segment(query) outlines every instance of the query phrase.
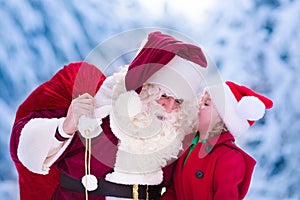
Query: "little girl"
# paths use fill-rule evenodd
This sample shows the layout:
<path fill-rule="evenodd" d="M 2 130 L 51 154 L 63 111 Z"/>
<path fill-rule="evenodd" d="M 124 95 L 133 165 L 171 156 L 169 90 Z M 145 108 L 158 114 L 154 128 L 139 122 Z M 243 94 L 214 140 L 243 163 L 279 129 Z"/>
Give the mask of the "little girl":
<path fill-rule="evenodd" d="M 197 200 L 195 199 L 212 200 L 240 200 L 244 198 L 248 191 L 253 171 L 256 161 L 234 143 L 235 140 L 233 135 L 239 134 L 245 131 L 257 120 L 264 116 L 265 110 L 273 107 L 273 102 L 269 99 L 244 86 L 238 85 L 232 82 L 227 81 L 226 83 L 209 87 L 205 89 L 199 105 L 198 126 L 198 130 L 190 148 L 178 159 L 173 176 L 173 185 L 169 187 L 161 199 Z"/>

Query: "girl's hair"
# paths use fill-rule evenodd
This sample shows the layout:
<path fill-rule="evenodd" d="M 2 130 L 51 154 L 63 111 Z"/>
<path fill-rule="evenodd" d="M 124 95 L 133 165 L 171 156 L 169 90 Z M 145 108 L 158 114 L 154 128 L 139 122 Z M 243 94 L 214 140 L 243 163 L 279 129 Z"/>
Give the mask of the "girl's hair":
<path fill-rule="evenodd" d="M 209 132 L 207 136 L 207 138 L 208 138 L 220 135 L 223 132 L 227 131 L 227 128 L 225 124 L 220 116 L 221 115 L 218 115 L 220 120 L 219 120 Z M 209 94 L 206 90 L 204 94 L 203 94 L 201 98 L 203 98 L 204 95 L 209 95 Z"/>
<path fill-rule="evenodd" d="M 211 137 L 217 136 L 219 135 L 226 130 L 225 124 L 224 123 L 222 119 L 220 117 L 220 121 L 216 123 L 214 127 L 210 130 L 208 134 L 208 138 Z"/>

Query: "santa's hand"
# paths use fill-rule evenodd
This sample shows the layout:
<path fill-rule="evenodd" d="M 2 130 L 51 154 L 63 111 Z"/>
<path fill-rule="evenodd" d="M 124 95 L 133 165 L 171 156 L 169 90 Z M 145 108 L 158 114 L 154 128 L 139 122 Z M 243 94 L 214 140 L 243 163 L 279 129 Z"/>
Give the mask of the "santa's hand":
<path fill-rule="evenodd" d="M 72 100 L 72 101 L 69 107 L 67 115 L 63 123 L 63 128 L 64 132 L 70 135 L 74 134 L 77 130 L 79 119 L 82 115 L 89 117 L 91 117 L 93 112 L 95 103 L 93 97 L 87 93 L 86 93 L 82 95 Z"/>
<path fill-rule="evenodd" d="M 88 139 L 96 137 L 102 132 L 102 129 L 100 125 L 102 124 L 102 120 L 98 118 L 92 118 L 84 116 L 81 116 L 79 120 L 78 127 L 79 132 L 80 132 L 83 137 Z"/>

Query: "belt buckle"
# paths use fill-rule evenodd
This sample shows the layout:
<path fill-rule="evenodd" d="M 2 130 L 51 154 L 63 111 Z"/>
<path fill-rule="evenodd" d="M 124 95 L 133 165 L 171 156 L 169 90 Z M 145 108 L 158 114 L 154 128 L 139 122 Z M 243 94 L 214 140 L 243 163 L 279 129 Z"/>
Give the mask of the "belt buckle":
<path fill-rule="evenodd" d="M 138 200 L 138 184 L 134 184 L 132 188 L 133 200 Z"/>
<path fill-rule="evenodd" d="M 138 192 L 139 185 L 137 184 L 133 184 L 132 191 L 133 196 L 133 200 L 138 200 L 139 193 Z M 148 187 L 148 185 L 146 185 L 146 200 L 149 200 Z"/>

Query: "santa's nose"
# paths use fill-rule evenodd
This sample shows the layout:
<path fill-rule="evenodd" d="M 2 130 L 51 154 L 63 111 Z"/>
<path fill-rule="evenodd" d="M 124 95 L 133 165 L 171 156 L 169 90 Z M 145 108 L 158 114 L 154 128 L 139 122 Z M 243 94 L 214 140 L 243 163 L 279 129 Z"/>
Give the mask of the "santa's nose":
<path fill-rule="evenodd" d="M 167 113 L 171 113 L 172 111 L 172 110 L 176 109 L 176 103 L 174 98 L 173 97 L 169 97 L 167 100 L 166 98 L 163 104 L 164 109 Z"/>

